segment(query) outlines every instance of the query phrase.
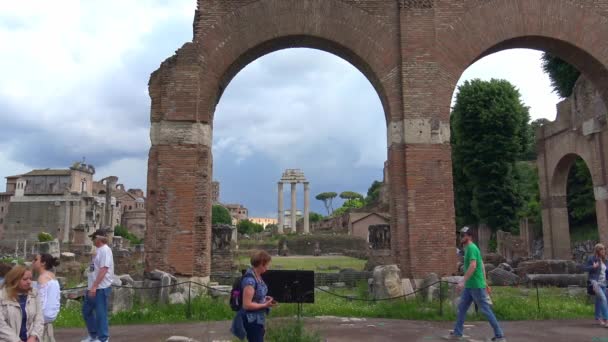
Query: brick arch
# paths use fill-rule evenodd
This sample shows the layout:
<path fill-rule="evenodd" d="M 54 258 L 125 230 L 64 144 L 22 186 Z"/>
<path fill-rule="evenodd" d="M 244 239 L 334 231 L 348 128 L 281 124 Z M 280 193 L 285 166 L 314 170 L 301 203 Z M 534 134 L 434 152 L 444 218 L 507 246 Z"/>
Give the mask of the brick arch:
<path fill-rule="evenodd" d="M 248 64 L 263 55 L 286 48 L 301 47 L 319 49 L 333 54 L 346 60 L 364 74 L 378 93 L 387 118 L 400 115 L 399 78 L 399 56 L 396 42 L 392 40 L 395 34 L 392 30 L 367 12 L 338 0 L 260 0 L 242 7 L 235 11 L 196 36 L 194 42 L 199 53 L 202 67 L 200 87 L 201 93 L 210 94 L 207 102 L 203 104 L 202 110 L 213 113 L 223 91 L 234 76 Z"/>
<path fill-rule="evenodd" d="M 571 0 L 491 0 L 472 8 L 452 22 L 442 26 L 437 32 L 437 42 L 436 49 L 437 57 L 441 62 L 446 79 L 450 80 L 446 94 L 454 89 L 458 80 L 467 67 L 479 59 L 492 53 L 511 48 L 527 48 L 545 51 L 560 57 L 576 67 L 589 78 L 596 88 L 601 90 L 604 100 L 608 104 L 608 43 L 605 39 L 608 35 L 607 18 L 598 14 L 591 8 L 583 7 Z M 449 108 L 450 99 L 445 98 L 445 108 Z"/>

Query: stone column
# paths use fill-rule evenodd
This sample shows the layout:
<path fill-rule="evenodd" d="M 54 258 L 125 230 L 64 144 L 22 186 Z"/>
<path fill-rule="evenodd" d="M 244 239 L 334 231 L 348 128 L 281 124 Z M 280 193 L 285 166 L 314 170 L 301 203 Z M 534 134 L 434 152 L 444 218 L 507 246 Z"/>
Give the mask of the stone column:
<path fill-rule="evenodd" d="M 303 216 L 304 214 L 303 224 L 304 224 L 303 228 L 303 232 L 304 234 L 308 234 L 310 233 L 309 220 L 309 204 L 310 206 L 309 199 L 309 182 L 304 182 L 304 211 Z"/>
<path fill-rule="evenodd" d="M 284 211 L 283 206 L 284 202 L 283 197 L 283 184 L 282 182 L 278 182 L 278 232 L 279 234 L 283 234 L 284 221 Z"/>
<path fill-rule="evenodd" d="M 297 183 L 291 183 L 291 226 L 292 232 L 296 232 L 296 212 L 297 208 L 296 203 L 296 187 Z"/>

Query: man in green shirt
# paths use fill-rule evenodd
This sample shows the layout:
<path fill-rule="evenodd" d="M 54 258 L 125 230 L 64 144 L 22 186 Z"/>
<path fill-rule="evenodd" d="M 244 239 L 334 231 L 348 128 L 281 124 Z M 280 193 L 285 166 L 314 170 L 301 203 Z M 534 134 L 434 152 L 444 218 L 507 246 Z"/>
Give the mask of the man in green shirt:
<path fill-rule="evenodd" d="M 460 231 L 460 236 L 462 245 L 465 252 L 464 261 L 464 269 L 465 273 L 463 279 L 457 284 L 457 289 L 462 291 L 460 302 L 458 308 L 457 318 L 454 329 L 446 338 L 450 340 L 463 340 L 463 327 L 466 314 L 471 304 L 475 302 L 487 319 L 494 330 L 494 337 L 490 340 L 498 342 L 506 342 L 504 335 L 492 310 L 488 293 L 490 289 L 486 284 L 484 264 L 479 249 L 472 241 L 473 237 L 472 232 L 468 227 L 463 227 Z"/>

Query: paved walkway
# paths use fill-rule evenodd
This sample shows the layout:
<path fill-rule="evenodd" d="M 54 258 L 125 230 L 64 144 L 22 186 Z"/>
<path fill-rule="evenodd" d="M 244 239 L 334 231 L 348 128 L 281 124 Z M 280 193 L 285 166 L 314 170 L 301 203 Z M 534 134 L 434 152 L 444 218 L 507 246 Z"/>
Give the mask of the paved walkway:
<path fill-rule="evenodd" d="M 329 342 L 340 342 L 363 341 L 367 342 L 442 341 L 442 338 L 452 326 L 452 322 L 435 322 L 380 319 L 356 319 L 329 317 L 320 317 L 305 320 L 307 326 L 314 330 L 320 331 L 322 336 Z M 557 321 L 523 321 L 501 322 L 509 342 L 527 341 L 575 342 L 608 342 L 608 329 L 595 326 L 592 320 L 561 320 Z M 132 341 L 165 341 L 168 337 L 176 335 L 194 338 L 202 342 L 223 341 L 232 341 L 232 337 L 228 330 L 231 322 L 213 322 L 178 324 L 111 326 L 111 342 Z M 487 322 L 469 322 L 466 328 L 465 334 L 470 336 L 469 341 L 474 342 L 487 341 L 493 334 Z M 57 341 L 65 342 L 78 341 L 84 336 L 84 329 L 57 329 L 55 333 Z"/>

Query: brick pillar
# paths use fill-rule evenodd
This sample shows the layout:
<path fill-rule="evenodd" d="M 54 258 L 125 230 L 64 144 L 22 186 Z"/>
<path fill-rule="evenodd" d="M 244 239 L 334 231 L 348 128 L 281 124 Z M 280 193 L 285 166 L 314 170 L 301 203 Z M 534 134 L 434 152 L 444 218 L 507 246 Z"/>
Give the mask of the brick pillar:
<path fill-rule="evenodd" d="M 402 64 L 403 121 L 393 120 L 390 124 L 389 170 L 400 174 L 391 176 L 392 185 L 398 192 L 396 201 L 402 201 L 396 207 L 397 220 L 390 223 L 396 226 L 395 243 L 400 250 L 398 258 L 402 271 L 409 278 L 421 278 L 432 272 L 442 275 L 452 275 L 456 270 L 456 254 L 451 154 L 449 124 L 449 102 L 453 89 L 441 74 L 435 54 L 435 19 L 433 2 L 402 2 L 400 6 L 400 40 Z M 391 165 L 394 159 L 399 165 Z"/>
<path fill-rule="evenodd" d="M 197 58 L 198 54 L 193 44 L 187 43 L 172 57 L 163 62 L 160 68 L 152 74 L 149 86 L 152 105 L 151 112 L 151 131 L 150 135 L 152 146 L 149 154 L 148 171 L 147 228 L 145 240 L 146 271 L 157 269 L 183 276 L 208 277 L 210 273 L 211 247 L 211 210 L 212 202 L 211 193 L 212 171 L 212 120 L 213 106 L 208 106 L 202 101 L 208 101 L 207 97 L 199 96 L 201 71 Z"/>
<path fill-rule="evenodd" d="M 596 216 L 597 220 L 599 237 L 599 241 L 604 244 L 608 244 L 608 199 L 603 198 L 603 196 L 598 196 L 598 190 L 595 191 L 596 200 L 595 204 L 596 208 Z"/>

